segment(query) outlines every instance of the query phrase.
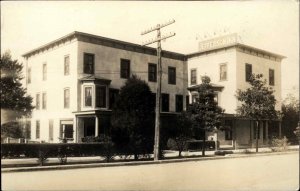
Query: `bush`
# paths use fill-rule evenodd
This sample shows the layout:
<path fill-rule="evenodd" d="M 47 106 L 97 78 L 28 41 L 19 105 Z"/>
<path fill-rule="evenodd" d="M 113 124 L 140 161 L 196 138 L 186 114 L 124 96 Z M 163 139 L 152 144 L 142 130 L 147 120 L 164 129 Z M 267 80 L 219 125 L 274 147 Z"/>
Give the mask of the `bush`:
<path fill-rule="evenodd" d="M 201 140 L 191 140 L 193 141 L 188 141 L 188 150 L 202 150 L 203 145 L 203 141 Z M 215 150 L 216 148 L 215 141 L 210 141 L 206 140 L 205 143 L 205 150 Z M 217 142 L 217 147 L 219 144 L 219 142 Z"/>
<path fill-rule="evenodd" d="M 283 151 L 287 150 L 287 147 L 291 144 L 287 141 L 289 140 L 284 136 L 285 137 L 281 139 L 277 138 L 276 137 L 272 138 L 271 143 L 271 150 L 276 152 L 277 151 Z"/>
<path fill-rule="evenodd" d="M 40 165 L 42 165 L 46 162 L 49 157 L 55 157 L 59 158 L 60 162 L 65 165 L 66 161 L 66 157 L 69 156 L 79 157 L 86 156 L 102 156 L 106 157 L 111 155 L 109 154 L 108 156 L 107 149 L 112 147 L 105 143 L 51 143 L 53 144 L 47 143 L 43 143 L 35 144 L 37 143 L 23 144 L 19 144 L 9 143 L 7 144 L 2 144 L 1 155 L 2 158 L 18 157 L 23 156 L 33 158 L 37 158 Z"/>
<path fill-rule="evenodd" d="M 218 155 L 224 156 L 228 154 L 233 154 L 233 151 L 217 150 L 219 151 L 214 151 L 216 152 L 213 154 Z"/>

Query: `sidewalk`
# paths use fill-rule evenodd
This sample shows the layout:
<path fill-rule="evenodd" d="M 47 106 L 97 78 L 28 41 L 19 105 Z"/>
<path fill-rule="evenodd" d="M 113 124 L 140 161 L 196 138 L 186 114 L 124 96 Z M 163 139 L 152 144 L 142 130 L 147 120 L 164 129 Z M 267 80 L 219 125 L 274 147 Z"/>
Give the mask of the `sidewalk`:
<path fill-rule="evenodd" d="M 228 151 L 232 151 L 233 154 L 228 154 L 224 156 L 214 156 L 214 151 L 205 151 L 206 157 L 201 157 L 202 151 L 192 152 L 182 152 L 183 158 L 174 158 L 178 156 L 178 151 L 166 151 L 165 158 L 164 160 L 157 161 L 153 161 L 153 159 L 149 159 L 134 161 L 130 158 L 131 159 L 126 161 L 116 156 L 113 161 L 109 163 L 105 163 L 103 158 L 99 157 L 68 157 L 66 165 L 60 165 L 58 158 L 49 158 L 44 166 L 39 166 L 36 158 L 7 159 L 1 159 L 1 171 L 4 172 L 35 170 L 61 169 L 93 167 L 108 166 L 136 165 L 149 164 L 167 163 L 174 162 L 193 161 L 204 160 L 210 160 L 226 158 L 247 157 L 255 156 L 260 155 L 266 155 L 275 154 L 275 155 L 288 153 L 299 150 L 299 145 L 289 146 L 287 151 L 283 152 L 272 152 L 270 148 L 259 148 L 259 153 L 255 153 L 255 148 L 247 149 L 247 152 L 245 149 L 231 150 L 225 150 Z"/>

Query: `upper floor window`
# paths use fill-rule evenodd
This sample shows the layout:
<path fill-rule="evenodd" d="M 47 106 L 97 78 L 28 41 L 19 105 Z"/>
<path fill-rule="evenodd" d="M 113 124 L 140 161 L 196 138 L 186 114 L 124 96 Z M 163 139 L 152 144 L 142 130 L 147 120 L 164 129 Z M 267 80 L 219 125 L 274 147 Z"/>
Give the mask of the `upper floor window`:
<path fill-rule="evenodd" d="M 70 106 L 70 90 L 71 89 L 67 88 L 65 89 L 64 90 L 64 108 L 69 108 Z"/>
<path fill-rule="evenodd" d="M 84 73 L 87 74 L 94 74 L 94 54 L 84 53 Z"/>
<path fill-rule="evenodd" d="M 176 68 L 174 67 L 168 67 L 168 83 L 170 84 L 174 84 L 175 86 L 176 82 Z"/>
<path fill-rule="evenodd" d="M 270 85 L 274 86 L 275 84 L 275 74 L 273 69 L 269 69 L 269 85 Z"/>
<path fill-rule="evenodd" d="M 228 80 L 227 79 L 227 64 L 221 64 L 220 67 L 220 81 Z"/>
<path fill-rule="evenodd" d="M 156 82 L 157 80 L 157 65 L 155 64 L 149 63 L 148 66 L 148 81 L 152 82 Z"/>
<path fill-rule="evenodd" d="M 36 139 L 39 139 L 40 137 L 40 121 L 38 120 L 36 120 Z"/>
<path fill-rule="evenodd" d="M 69 56 L 65 56 L 64 59 L 64 75 L 69 75 L 70 73 L 69 74 L 70 70 L 69 72 L 70 68 L 70 57 Z"/>
<path fill-rule="evenodd" d="M 244 79 L 248 82 L 249 82 L 252 74 L 252 65 L 250 64 L 246 64 L 245 67 L 245 73 L 246 79 Z"/>
<path fill-rule="evenodd" d="M 27 75 L 27 83 L 30 84 L 31 82 L 31 68 L 28 68 Z"/>
<path fill-rule="evenodd" d="M 162 112 L 169 112 L 169 94 L 163 94 L 165 93 L 161 94 L 162 104 L 162 110 L 161 108 Z"/>
<path fill-rule="evenodd" d="M 47 80 L 47 65 L 45 62 L 43 65 L 43 79 L 44 81 Z"/>
<path fill-rule="evenodd" d="M 120 77 L 122 78 L 126 78 L 126 79 L 130 77 L 130 60 L 125 59 L 121 59 L 120 68 Z"/>
<path fill-rule="evenodd" d="M 84 87 L 84 106 L 87 107 L 92 107 L 92 87 Z"/>
<path fill-rule="evenodd" d="M 96 107 L 105 108 L 106 106 L 106 87 L 104 86 L 96 86 Z"/>
<path fill-rule="evenodd" d="M 190 73 L 191 75 L 191 80 L 190 78 L 191 82 L 191 85 L 193 85 L 197 84 L 197 70 L 195 69 L 191 69 Z"/>
<path fill-rule="evenodd" d="M 47 95 L 44 91 L 44 93 L 42 93 L 42 109 L 46 109 L 47 105 Z"/>
<path fill-rule="evenodd" d="M 50 119 L 49 122 L 49 141 L 53 141 L 53 119 Z"/>
<path fill-rule="evenodd" d="M 176 95 L 176 112 L 180 112 L 183 111 L 183 96 L 181 95 Z"/>
<path fill-rule="evenodd" d="M 38 92 L 36 95 L 36 106 L 35 106 L 38 111 L 40 108 L 40 95 Z"/>

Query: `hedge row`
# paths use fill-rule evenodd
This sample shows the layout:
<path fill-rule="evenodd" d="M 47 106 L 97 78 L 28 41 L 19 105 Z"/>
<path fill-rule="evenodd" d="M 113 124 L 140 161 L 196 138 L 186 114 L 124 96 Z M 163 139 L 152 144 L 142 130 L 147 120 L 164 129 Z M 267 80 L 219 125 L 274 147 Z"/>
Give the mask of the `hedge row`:
<path fill-rule="evenodd" d="M 96 156 L 100 156 L 105 158 L 107 162 L 115 156 L 117 155 L 122 156 L 127 156 L 132 154 L 132 151 L 125 148 L 118 149 L 112 145 L 114 144 L 110 143 L 31 143 L 23 144 L 13 143 L 1 144 L 1 158 L 22 157 L 37 158 L 41 165 L 49 158 L 58 158 L 62 163 L 66 163 L 68 157 L 77 157 Z M 141 152 L 138 154 L 143 155 L 148 154 L 151 152 L 144 153 L 146 152 Z"/>
<path fill-rule="evenodd" d="M 188 150 L 196 150 L 194 151 L 202 150 L 203 145 L 203 141 L 201 140 L 194 140 L 192 141 L 188 141 Z M 216 142 L 214 141 L 210 141 L 206 140 L 205 143 L 205 150 L 215 150 L 216 146 Z M 217 140 L 217 148 L 219 148 L 219 143 Z"/>

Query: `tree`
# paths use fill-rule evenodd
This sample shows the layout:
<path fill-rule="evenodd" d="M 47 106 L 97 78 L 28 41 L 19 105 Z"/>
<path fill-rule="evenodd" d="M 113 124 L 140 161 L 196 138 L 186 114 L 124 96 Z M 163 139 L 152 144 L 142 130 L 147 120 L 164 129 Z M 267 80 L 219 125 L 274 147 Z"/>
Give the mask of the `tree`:
<path fill-rule="evenodd" d="M 32 103 L 32 97 L 26 95 L 26 89 L 22 87 L 21 79 L 23 79 L 22 74 L 23 65 L 16 60 L 12 60 L 10 53 L 6 52 L 1 57 L 0 63 L 1 71 L 0 91 L 1 97 L 1 109 L 7 109 L 15 111 L 19 116 L 26 116 L 30 115 L 33 108 Z"/>
<path fill-rule="evenodd" d="M 210 132 L 214 130 L 219 128 L 221 124 L 221 121 L 224 111 L 221 107 L 220 108 L 215 100 L 215 94 L 214 89 L 210 82 L 210 78 L 207 76 L 203 76 L 202 78 L 202 82 L 199 87 L 198 89 L 198 93 L 199 97 L 196 102 L 192 103 L 188 108 L 187 112 L 190 114 L 192 122 L 197 134 L 200 133 L 202 134 L 203 143 L 202 150 L 202 155 L 205 156 L 205 146 L 206 132 Z"/>
<path fill-rule="evenodd" d="M 275 109 L 276 100 L 273 94 L 274 91 L 272 89 L 265 86 L 267 80 L 263 80 L 263 74 L 252 74 L 249 81 L 250 87 L 245 90 L 238 90 L 236 95 L 237 99 L 241 102 L 241 105 L 237 107 L 237 112 L 241 117 L 245 117 L 255 121 L 256 123 L 256 152 L 258 152 L 258 140 L 259 126 L 263 120 L 268 120 L 277 119 L 279 114 Z"/>
<path fill-rule="evenodd" d="M 295 129 L 299 120 L 299 100 L 295 98 L 296 97 L 291 94 L 289 94 L 282 104 L 282 134 L 288 138 L 292 143 L 296 144 L 298 143 L 296 135 L 293 132 Z"/>
<path fill-rule="evenodd" d="M 169 137 L 173 139 L 174 140 L 179 153 L 179 157 L 183 156 L 181 154 L 183 150 L 187 147 L 188 140 L 190 140 L 193 134 L 192 127 L 192 122 L 188 113 L 186 112 L 181 112 L 180 115 L 178 115 L 175 121 L 175 124 L 169 132 Z"/>
<path fill-rule="evenodd" d="M 113 109 L 112 116 L 112 129 L 111 133 L 112 141 L 115 143 L 116 147 L 124 150 L 125 149 L 134 154 L 135 160 L 139 159 L 138 158 L 139 154 L 146 154 L 150 151 L 153 151 L 154 133 L 154 111 L 155 105 L 152 94 L 150 88 L 146 82 L 134 75 L 126 81 L 125 85 L 120 88 L 120 93 L 117 99 Z"/>

